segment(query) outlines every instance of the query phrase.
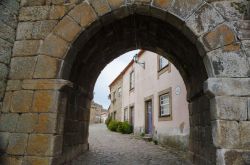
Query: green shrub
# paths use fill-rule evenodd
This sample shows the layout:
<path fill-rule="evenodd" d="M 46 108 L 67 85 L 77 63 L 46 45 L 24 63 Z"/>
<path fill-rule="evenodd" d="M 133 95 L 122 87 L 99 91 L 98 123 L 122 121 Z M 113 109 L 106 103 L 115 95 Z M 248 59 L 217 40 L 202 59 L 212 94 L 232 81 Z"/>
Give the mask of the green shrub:
<path fill-rule="evenodd" d="M 111 120 L 108 125 L 108 129 L 112 131 L 116 131 L 118 126 L 118 121 L 114 120 Z"/>
<path fill-rule="evenodd" d="M 146 136 L 145 135 L 145 133 L 143 132 L 139 135 L 142 137 Z"/>
<path fill-rule="evenodd" d="M 123 122 L 118 122 L 117 128 L 116 131 L 122 133 L 123 131 Z"/>
<path fill-rule="evenodd" d="M 123 134 L 129 134 L 133 132 L 133 129 L 132 125 L 131 125 L 127 122 L 123 122 L 119 124 L 117 131 L 122 133 Z"/>
<path fill-rule="evenodd" d="M 105 122 L 106 126 L 108 127 L 109 124 L 112 119 L 111 116 L 108 116 L 108 117 Z"/>

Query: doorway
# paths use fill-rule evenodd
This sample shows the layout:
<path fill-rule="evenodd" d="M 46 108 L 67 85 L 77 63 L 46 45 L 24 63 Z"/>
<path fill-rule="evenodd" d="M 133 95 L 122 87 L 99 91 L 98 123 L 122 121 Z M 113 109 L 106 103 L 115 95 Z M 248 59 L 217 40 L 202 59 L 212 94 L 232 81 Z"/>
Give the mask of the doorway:
<path fill-rule="evenodd" d="M 145 133 L 147 134 L 151 134 L 152 136 L 153 130 L 153 112 L 152 114 L 153 110 L 152 105 L 152 100 L 149 100 L 145 102 Z"/>

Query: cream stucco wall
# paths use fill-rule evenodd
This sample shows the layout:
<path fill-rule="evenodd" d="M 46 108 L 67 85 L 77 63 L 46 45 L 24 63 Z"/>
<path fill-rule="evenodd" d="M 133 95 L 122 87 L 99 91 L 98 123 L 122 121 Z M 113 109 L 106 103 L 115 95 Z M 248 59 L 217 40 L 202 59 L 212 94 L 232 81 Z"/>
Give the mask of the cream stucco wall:
<path fill-rule="evenodd" d="M 145 69 L 139 65 L 134 63 L 127 69 L 123 76 L 123 83 L 122 111 L 122 115 L 124 115 L 124 109 L 133 105 L 135 109 L 135 116 L 134 131 L 139 134 L 144 131 L 145 127 L 145 99 L 148 97 L 152 97 L 153 105 L 153 118 L 154 138 L 163 143 L 167 143 L 175 145 L 180 145 L 177 143 L 182 143 L 187 146 L 189 131 L 189 119 L 188 104 L 186 100 L 186 88 L 181 76 L 176 68 L 171 64 L 170 72 L 167 71 L 160 75 L 158 75 L 158 55 L 148 51 L 146 51 L 140 56 L 139 61 L 141 62 L 145 62 Z M 172 89 L 172 120 L 168 121 L 159 121 L 159 92 L 170 88 Z M 135 86 L 134 90 L 130 91 L 129 88 L 129 81 L 130 73 L 133 69 L 135 73 Z M 179 95 L 175 94 L 176 87 L 180 87 L 181 91 Z"/>

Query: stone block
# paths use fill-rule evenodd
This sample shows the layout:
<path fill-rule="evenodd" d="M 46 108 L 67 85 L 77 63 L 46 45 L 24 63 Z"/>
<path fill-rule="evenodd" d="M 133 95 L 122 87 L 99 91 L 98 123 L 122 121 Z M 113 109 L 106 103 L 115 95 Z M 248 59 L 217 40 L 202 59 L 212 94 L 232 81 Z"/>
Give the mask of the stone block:
<path fill-rule="evenodd" d="M 52 30 L 58 22 L 57 20 L 46 20 L 42 21 L 39 21 L 35 22 L 32 30 L 32 38 L 35 39 L 44 39 Z"/>
<path fill-rule="evenodd" d="M 67 12 L 67 8 L 64 6 L 57 6 L 53 5 L 50 10 L 49 17 L 49 19 L 61 19 L 66 13 Z"/>
<path fill-rule="evenodd" d="M 217 151 L 216 158 L 217 156 L 216 164 L 221 165 L 219 164 L 232 165 L 246 165 L 250 164 L 250 151 L 248 150 L 233 150 L 221 149 L 217 149 Z"/>
<path fill-rule="evenodd" d="M 72 10 L 69 13 L 70 16 L 83 27 L 87 27 L 89 25 L 97 19 L 97 17 L 94 11 L 90 5 L 88 3 L 84 2 L 83 3 L 77 6 Z"/>
<path fill-rule="evenodd" d="M 8 113 L 6 114 L 1 114 L 0 119 L 0 131 L 13 132 L 15 131 L 18 118 L 18 114 L 14 113 Z"/>
<path fill-rule="evenodd" d="M 125 5 L 125 0 L 108 0 L 109 6 L 110 6 L 112 10 L 119 8 L 124 5 Z"/>
<path fill-rule="evenodd" d="M 222 46 L 227 45 L 234 43 L 236 41 L 234 32 L 231 28 L 224 24 L 220 25 L 213 30 L 209 32 L 202 37 L 202 40 L 204 44 L 207 48 L 208 50 L 212 50 L 216 49 L 220 47 L 224 47 Z"/>
<path fill-rule="evenodd" d="M 10 66 L 11 66 L 9 77 L 11 79 L 28 79 L 32 78 L 35 67 L 37 57 L 16 57 L 12 58 Z"/>
<path fill-rule="evenodd" d="M 49 14 L 49 6 L 34 6 L 32 7 L 23 7 L 20 9 L 19 16 L 19 20 L 22 21 L 33 21 L 44 20 L 48 18 Z"/>
<path fill-rule="evenodd" d="M 13 52 L 13 56 L 29 56 L 36 55 L 40 45 L 42 42 L 39 40 L 25 40 L 21 41 L 17 41 L 14 43 Z"/>
<path fill-rule="evenodd" d="M 28 156 L 24 158 L 23 163 L 25 165 L 51 165 L 52 163 L 52 158 L 48 157 L 40 157 L 32 156 Z"/>
<path fill-rule="evenodd" d="M 23 165 L 22 162 L 23 157 L 21 156 L 1 156 L 0 163 L 6 165 Z"/>
<path fill-rule="evenodd" d="M 243 97 L 229 97 L 219 96 L 221 97 L 216 97 L 211 100 L 211 118 L 213 119 L 232 120 L 242 121 L 243 120 L 247 120 L 247 99 Z"/>
<path fill-rule="evenodd" d="M 73 84 L 70 82 L 66 80 L 60 79 L 35 79 L 31 80 L 24 80 L 22 86 L 23 89 L 40 90 L 38 89 L 43 90 L 47 90 L 45 89 L 51 90 L 55 90 L 62 89 L 62 88 L 67 86 L 72 87 L 73 87 Z"/>
<path fill-rule="evenodd" d="M 6 132 L 0 132 L 0 140 L 1 138 L 0 143 L 0 153 L 2 153 L 6 151 L 7 147 L 9 141 L 10 133 Z"/>
<path fill-rule="evenodd" d="M 0 81 L 8 79 L 7 78 L 7 77 L 9 70 L 7 66 L 5 65 L 7 64 L 0 63 Z"/>
<path fill-rule="evenodd" d="M 13 92 L 12 100 L 11 105 L 11 109 L 10 107 L 11 112 L 30 112 L 30 109 L 32 104 L 33 94 L 34 92 L 30 90 L 20 90 L 22 91 L 17 91 Z"/>
<path fill-rule="evenodd" d="M 77 37 L 81 30 L 81 28 L 73 19 L 68 16 L 65 16 L 59 23 L 56 27 L 54 31 L 56 34 L 65 40 L 70 42 L 74 40 L 75 40 L 76 36 Z"/>
<path fill-rule="evenodd" d="M 224 21 L 223 17 L 212 7 L 208 4 L 207 4 L 205 5 L 204 5 L 190 17 L 188 19 L 186 22 L 187 26 L 198 36 L 199 36 L 211 30 Z"/>
<path fill-rule="evenodd" d="M 0 38 L 0 62 L 7 64 L 9 64 L 10 59 L 11 55 L 12 49 L 13 44 L 10 43 Z"/>
<path fill-rule="evenodd" d="M 39 119 L 35 128 L 34 127 L 34 132 L 37 133 L 58 133 L 57 126 L 57 114 L 47 113 L 42 113 L 39 115 Z"/>
<path fill-rule="evenodd" d="M 4 112 L 9 112 L 10 110 L 11 103 L 12 97 L 12 92 L 6 92 L 4 97 L 2 111 L 2 112 L 6 113 Z"/>
<path fill-rule="evenodd" d="M 240 147 L 240 138 L 239 125 L 237 121 L 236 121 L 217 120 L 213 121 L 212 122 L 212 130 L 213 142 L 216 147 L 221 148 L 229 149 L 232 148 L 236 148 Z"/>
<path fill-rule="evenodd" d="M 32 31 L 34 26 L 34 22 L 19 22 L 17 27 L 17 31 L 16 38 L 18 40 L 31 39 L 32 37 Z"/>
<path fill-rule="evenodd" d="M 4 22 L 0 21 L 0 38 L 1 38 L 11 43 L 14 43 L 15 39 L 15 29 L 14 29 L 6 24 Z"/>
<path fill-rule="evenodd" d="M 51 57 L 42 55 L 39 55 L 38 57 L 36 66 L 33 78 L 57 78 L 59 74 L 61 68 L 62 60 L 60 60 L 56 58 Z"/>
<path fill-rule="evenodd" d="M 25 113 L 20 115 L 19 114 L 19 118 L 17 123 L 16 132 L 25 133 L 29 133 L 33 132 L 38 121 L 38 114 L 32 113 Z"/>
<path fill-rule="evenodd" d="M 250 120 L 250 98 L 248 98 L 248 104 L 247 102 L 248 109 L 247 107 L 248 111 L 248 120 Z"/>
<path fill-rule="evenodd" d="M 156 8 L 167 9 L 171 6 L 171 2 L 173 1 L 169 0 L 154 0 L 153 2 L 153 6 L 158 7 Z"/>
<path fill-rule="evenodd" d="M 111 8 L 110 8 L 108 3 L 107 0 L 89 0 L 89 2 L 93 7 L 98 15 L 99 16 L 101 16 L 111 11 Z"/>
<path fill-rule="evenodd" d="M 28 138 L 28 134 L 16 133 L 12 133 L 10 136 L 9 142 L 8 146 L 7 151 L 8 154 L 17 155 L 24 155 L 27 144 Z"/>
<path fill-rule="evenodd" d="M 250 121 L 242 121 L 239 123 L 240 135 L 240 139 L 242 147 L 246 149 L 250 149 Z"/>
<path fill-rule="evenodd" d="M 58 138 L 62 136 L 57 136 L 50 134 L 30 134 L 27 149 L 27 154 L 30 156 L 55 156 L 61 153 L 62 140 L 59 139 L 61 138 Z"/>
<path fill-rule="evenodd" d="M 14 10 L 10 9 L 4 5 L 0 5 L 0 12 L 1 10 L 0 20 L 2 21 L 14 29 L 15 29 L 18 21 L 17 22 L 17 17 L 16 15 L 18 10 Z"/>
<path fill-rule="evenodd" d="M 7 82 L 7 86 L 6 90 L 9 91 L 17 90 L 21 90 L 21 81 L 19 80 L 8 80 Z"/>
<path fill-rule="evenodd" d="M 237 43 L 236 45 L 230 45 L 223 47 L 225 48 L 217 49 L 215 50 L 208 53 L 207 52 L 207 57 L 210 62 L 211 68 L 216 76 L 221 77 L 248 77 L 249 71 L 249 66 L 248 64 L 246 55 L 242 52 L 240 51 L 240 47 Z"/>
<path fill-rule="evenodd" d="M 59 58 L 63 58 L 66 54 L 66 52 L 68 49 L 68 43 L 64 40 L 53 34 L 49 34 L 44 41 L 42 45 L 39 50 L 39 53 L 42 54 L 51 56 Z"/>
<path fill-rule="evenodd" d="M 191 15 L 194 11 L 196 9 L 204 2 L 201 0 L 191 0 L 193 1 L 187 0 L 176 0 L 172 2 L 172 6 L 169 9 L 169 11 L 180 17 L 180 18 L 184 20 L 186 18 Z"/>
<path fill-rule="evenodd" d="M 23 6 L 41 6 L 45 5 L 46 0 L 21 0 L 21 1 L 20 5 Z"/>
<path fill-rule="evenodd" d="M 34 95 L 34 99 L 32 109 L 33 112 L 57 112 L 58 108 L 58 101 L 59 93 L 58 91 L 48 90 L 37 90 Z"/>

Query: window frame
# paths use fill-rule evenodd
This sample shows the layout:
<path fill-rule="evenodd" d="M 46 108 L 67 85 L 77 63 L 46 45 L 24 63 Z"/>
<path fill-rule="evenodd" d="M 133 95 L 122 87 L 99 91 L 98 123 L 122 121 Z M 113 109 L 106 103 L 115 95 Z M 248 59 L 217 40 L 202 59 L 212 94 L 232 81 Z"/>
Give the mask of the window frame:
<path fill-rule="evenodd" d="M 135 74 L 134 70 L 132 70 L 129 75 L 129 88 L 130 92 L 132 90 L 134 90 L 135 86 Z M 133 74 L 133 79 L 132 77 Z M 133 85 L 132 86 L 132 84 L 133 84 Z"/>
<path fill-rule="evenodd" d="M 166 72 L 169 72 L 167 73 L 171 72 L 171 64 L 169 60 L 168 59 L 168 64 L 162 68 L 160 68 L 160 59 L 161 57 L 165 58 L 163 56 L 159 55 L 157 57 L 157 65 L 158 73 L 158 77 L 159 79 L 160 75 Z"/>
<path fill-rule="evenodd" d="M 164 90 L 160 92 L 158 92 L 158 109 L 159 107 L 158 113 L 158 117 L 159 121 L 167 121 L 172 120 L 173 115 L 172 114 L 172 89 L 171 87 L 169 88 Z M 165 95 L 167 95 L 169 98 L 169 114 L 163 115 L 161 115 L 161 97 Z"/>

